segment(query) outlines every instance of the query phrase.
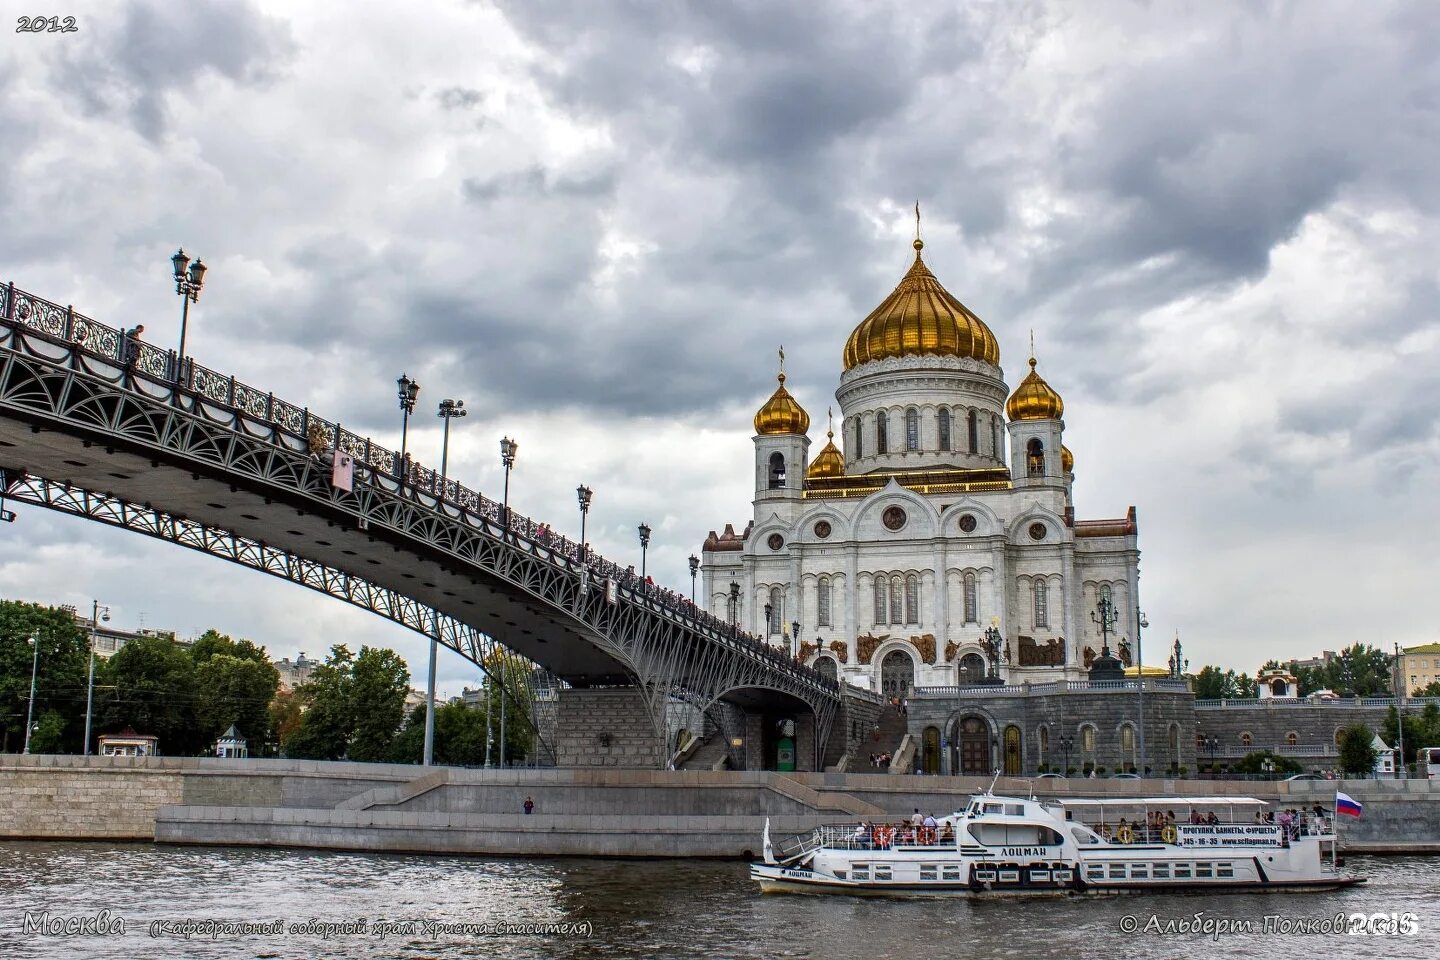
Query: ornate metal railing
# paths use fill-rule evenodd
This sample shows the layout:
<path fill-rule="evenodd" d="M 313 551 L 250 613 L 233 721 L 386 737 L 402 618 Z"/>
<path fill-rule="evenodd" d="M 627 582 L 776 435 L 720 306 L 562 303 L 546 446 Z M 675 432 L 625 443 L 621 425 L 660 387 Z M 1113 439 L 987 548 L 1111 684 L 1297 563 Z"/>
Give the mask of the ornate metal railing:
<path fill-rule="evenodd" d="M 1302 697 L 1298 698 L 1235 699 L 1197 699 L 1194 706 L 1198 709 L 1245 709 L 1307 707 L 1348 708 L 1372 708 L 1404 705 L 1408 708 L 1413 706 L 1421 708 L 1430 703 L 1440 704 L 1440 698 L 1424 697 L 1408 697 L 1403 700 L 1391 697 L 1314 698 Z"/>
<path fill-rule="evenodd" d="M 763 660 L 779 672 L 795 675 L 833 695 L 838 695 L 838 682 L 787 656 L 755 636 L 707 612 L 680 593 L 659 586 L 562 535 L 554 534 L 548 524 L 520 515 L 497 502 L 398 453 L 268 392 L 143 341 L 130 331 L 119 330 L 16 287 L 13 282 L 0 286 L 0 316 L 7 326 L 18 325 L 128 371 L 125 387 L 157 400 L 152 391 L 141 389 L 147 383 L 166 391 L 172 390 L 239 415 L 235 422 L 249 421 L 273 429 L 277 441 L 292 449 L 347 454 L 355 460 L 357 481 L 372 482 L 384 478 L 418 499 L 433 498 L 440 505 L 451 507 L 459 518 L 480 529 L 495 530 L 511 544 L 558 565 L 600 579 L 614 581 L 625 598 L 685 623 L 747 658 Z"/>
<path fill-rule="evenodd" d="M 912 697 L 938 698 L 1010 696 L 1028 694 L 1050 694 L 1064 692 L 1134 692 L 1139 681 L 1131 679 L 1116 681 L 1057 681 L 1038 683 L 1024 683 L 993 686 L 978 685 L 972 686 L 918 686 L 913 688 Z M 1143 681 L 1145 692 L 1184 692 L 1188 690 L 1188 681 L 1166 679 L 1147 678 Z"/>

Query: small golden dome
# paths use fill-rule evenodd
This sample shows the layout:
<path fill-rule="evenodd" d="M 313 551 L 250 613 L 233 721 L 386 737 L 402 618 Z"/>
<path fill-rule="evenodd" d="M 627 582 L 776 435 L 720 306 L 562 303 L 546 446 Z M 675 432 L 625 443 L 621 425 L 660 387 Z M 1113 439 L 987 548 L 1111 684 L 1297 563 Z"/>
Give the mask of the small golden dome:
<path fill-rule="evenodd" d="M 833 443 L 833 428 L 827 431 L 827 443 L 807 469 L 806 479 L 814 479 L 840 477 L 845 476 L 845 462 L 843 454 Z"/>
<path fill-rule="evenodd" d="M 1007 417 L 1011 420 L 1032 420 L 1059 419 L 1063 416 L 1064 404 L 1062 398 L 1035 370 L 1037 362 L 1033 355 L 1029 360 L 1031 370 L 1008 400 L 1006 406 Z"/>
<path fill-rule="evenodd" d="M 1061 449 L 1062 472 L 1067 475 L 1073 473 L 1074 465 L 1074 458 L 1072 452 L 1062 444 Z"/>
<path fill-rule="evenodd" d="M 810 416 L 798 403 L 784 387 L 786 376 L 782 371 L 777 377 L 779 385 L 767 402 L 759 409 L 754 418 L 754 426 L 757 434 L 766 435 L 804 435 L 808 430 L 810 423 Z"/>
<path fill-rule="evenodd" d="M 999 349 L 996 337 L 983 322 L 943 287 L 922 261 L 923 241 L 917 238 L 913 243 L 916 254 L 914 263 L 891 294 L 854 329 L 844 348 L 843 360 L 846 371 L 867 362 L 909 355 L 943 355 L 972 358 L 993 365 L 999 364 Z"/>

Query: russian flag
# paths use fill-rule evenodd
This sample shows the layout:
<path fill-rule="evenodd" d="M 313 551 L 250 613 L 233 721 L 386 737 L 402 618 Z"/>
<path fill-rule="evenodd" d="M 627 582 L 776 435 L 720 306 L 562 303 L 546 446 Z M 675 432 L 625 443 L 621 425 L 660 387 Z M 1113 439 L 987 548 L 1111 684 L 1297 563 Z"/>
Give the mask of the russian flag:
<path fill-rule="evenodd" d="M 1362 817 L 1363 805 L 1346 794 L 1342 792 L 1337 792 L 1335 804 L 1336 813 L 1350 816 L 1358 818 Z"/>

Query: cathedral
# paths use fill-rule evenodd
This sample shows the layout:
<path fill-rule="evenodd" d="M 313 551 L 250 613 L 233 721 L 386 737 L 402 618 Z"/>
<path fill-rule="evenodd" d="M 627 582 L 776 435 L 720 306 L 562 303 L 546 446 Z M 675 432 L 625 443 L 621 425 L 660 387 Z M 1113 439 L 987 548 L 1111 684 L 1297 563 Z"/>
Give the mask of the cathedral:
<path fill-rule="evenodd" d="M 987 325 L 941 285 L 922 259 L 923 242 L 916 237 L 914 262 L 893 291 L 849 333 L 836 397 L 840 418 L 828 424 L 825 445 L 811 457 L 810 416 L 786 390 L 782 356 L 777 388 L 754 415 L 754 514 L 738 534 L 733 523 L 706 538 L 702 562 L 704 597 L 710 611 L 833 676 L 889 697 L 912 695 L 916 690 L 1117 677 L 1137 629 L 1138 555 L 1135 509 L 1118 519 L 1077 520 L 1072 495 L 1075 459 L 1064 444 L 1064 402 L 1041 374 L 1032 346 L 1027 372 L 1012 392 L 1000 363 L 1000 343 Z"/>

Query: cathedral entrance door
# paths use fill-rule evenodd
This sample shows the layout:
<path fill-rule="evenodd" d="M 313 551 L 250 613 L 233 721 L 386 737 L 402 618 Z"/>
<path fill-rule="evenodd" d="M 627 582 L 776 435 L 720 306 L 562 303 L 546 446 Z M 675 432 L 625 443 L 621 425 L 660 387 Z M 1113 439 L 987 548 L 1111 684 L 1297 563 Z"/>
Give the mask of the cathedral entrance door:
<path fill-rule="evenodd" d="M 899 650 L 893 650 L 882 660 L 881 671 L 881 693 L 887 700 L 896 697 L 908 698 L 915 676 L 914 663 L 909 655 Z"/>
<path fill-rule="evenodd" d="M 981 718 L 971 716 L 962 720 L 959 725 L 959 771 L 961 775 L 981 776 L 990 775 L 990 751 L 988 726 Z"/>
<path fill-rule="evenodd" d="M 986 673 L 985 663 L 981 655 L 971 652 L 961 657 L 958 666 L 958 677 L 960 686 L 971 686 L 979 684 L 985 677 Z"/>

